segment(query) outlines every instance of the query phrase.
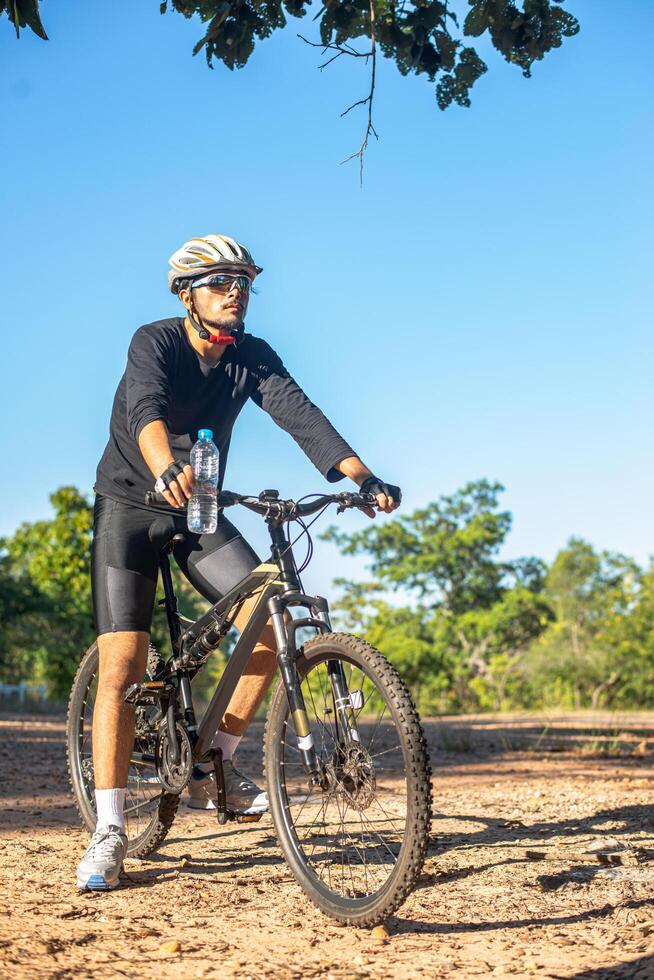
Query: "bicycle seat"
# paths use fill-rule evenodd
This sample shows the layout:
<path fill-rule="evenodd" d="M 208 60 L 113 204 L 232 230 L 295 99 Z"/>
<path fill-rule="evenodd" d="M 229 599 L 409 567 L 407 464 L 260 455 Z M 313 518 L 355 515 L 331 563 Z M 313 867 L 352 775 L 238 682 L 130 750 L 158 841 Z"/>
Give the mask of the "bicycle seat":
<path fill-rule="evenodd" d="M 186 536 L 183 531 L 178 530 L 178 526 L 173 518 L 165 516 L 155 520 L 149 528 L 148 535 L 152 544 L 161 551 L 170 552 L 176 546 L 181 544 L 186 540 Z"/>

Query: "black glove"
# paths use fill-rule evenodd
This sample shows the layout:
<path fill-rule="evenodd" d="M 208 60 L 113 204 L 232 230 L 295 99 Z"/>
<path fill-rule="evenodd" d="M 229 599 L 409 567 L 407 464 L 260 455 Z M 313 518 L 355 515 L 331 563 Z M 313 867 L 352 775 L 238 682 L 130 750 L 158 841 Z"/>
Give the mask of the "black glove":
<path fill-rule="evenodd" d="M 163 493 L 164 491 L 169 489 L 170 485 L 176 480 L 178 475 L 183 472 L 185 464 L 178 460 L 170 464 L 157 479 L 154 485 L 154 489 L 159 493 Z"/>
<path fill-rule="evenodd" d="M 402 497 L 401 489 L 397 486 L 386 483 L 375 476 L 369 476 L 361 485 L 359 490 L 363 493 L 369 493 L 375 496 L 383 494 L 387 497 L 392 497 L 395 503 L 400 504 Z"/>

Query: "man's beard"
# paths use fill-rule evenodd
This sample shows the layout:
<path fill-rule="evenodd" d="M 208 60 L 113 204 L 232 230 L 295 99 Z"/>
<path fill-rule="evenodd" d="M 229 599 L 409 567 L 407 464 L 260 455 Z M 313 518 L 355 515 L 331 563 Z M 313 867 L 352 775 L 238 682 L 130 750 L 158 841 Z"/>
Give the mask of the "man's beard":
<path fill-rule="evenodd" d="M 242 313 L 238 315 L 234 313 L 215 318 L 209 318 L 203 317 L 202 321 L 207 328 L 212 332 L 217 333 L 240 329 L 243 325 L 244 318 Z"/>

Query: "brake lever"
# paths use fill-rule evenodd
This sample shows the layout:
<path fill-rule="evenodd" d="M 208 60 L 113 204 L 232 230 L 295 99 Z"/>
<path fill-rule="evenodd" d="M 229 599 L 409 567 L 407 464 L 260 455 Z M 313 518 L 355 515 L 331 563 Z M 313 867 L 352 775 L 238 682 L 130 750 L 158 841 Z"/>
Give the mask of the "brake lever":
<path fill-rule="evenodd" d="M 376 506 L 376 500 L 373 494 L 365 493 L 353 493 L 345 491 L 340 496 L 340 501 L 337 510 L 337 514 L 343 513 L 347 509 L 354 508 L 361 509 L 366 506 Z M 357 497 L 363 502 L 358 503 Z"/>

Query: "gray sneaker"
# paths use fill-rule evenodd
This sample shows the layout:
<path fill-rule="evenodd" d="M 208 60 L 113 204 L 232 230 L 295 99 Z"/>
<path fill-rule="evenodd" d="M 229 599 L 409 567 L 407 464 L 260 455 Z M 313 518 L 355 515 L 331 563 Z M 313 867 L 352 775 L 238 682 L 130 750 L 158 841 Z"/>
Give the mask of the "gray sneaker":
<path fill-rule="evenodd" d="M 77 868 L 77 887 L 82 890 L 108 890 L 118 887 L 119 881 L 119 876 L 127 850 L 127 837 L 117 826 L 111 825 L 94 833 L 89 846 Z"/>
<path fill-rule="evenodd" d="M 225 760 L 223 764 L 227 805 L 229 809 L 241 815 L 263 814 L 268 809 L 268 795 L 249 779 L 235 769 L 231 760 Z M 198 809 L 216 809 L 217 795 L 214 771 L 205 774 L 197 766 L 194 770 L 188 785 L 189 796 L 188 807 Z"/>

